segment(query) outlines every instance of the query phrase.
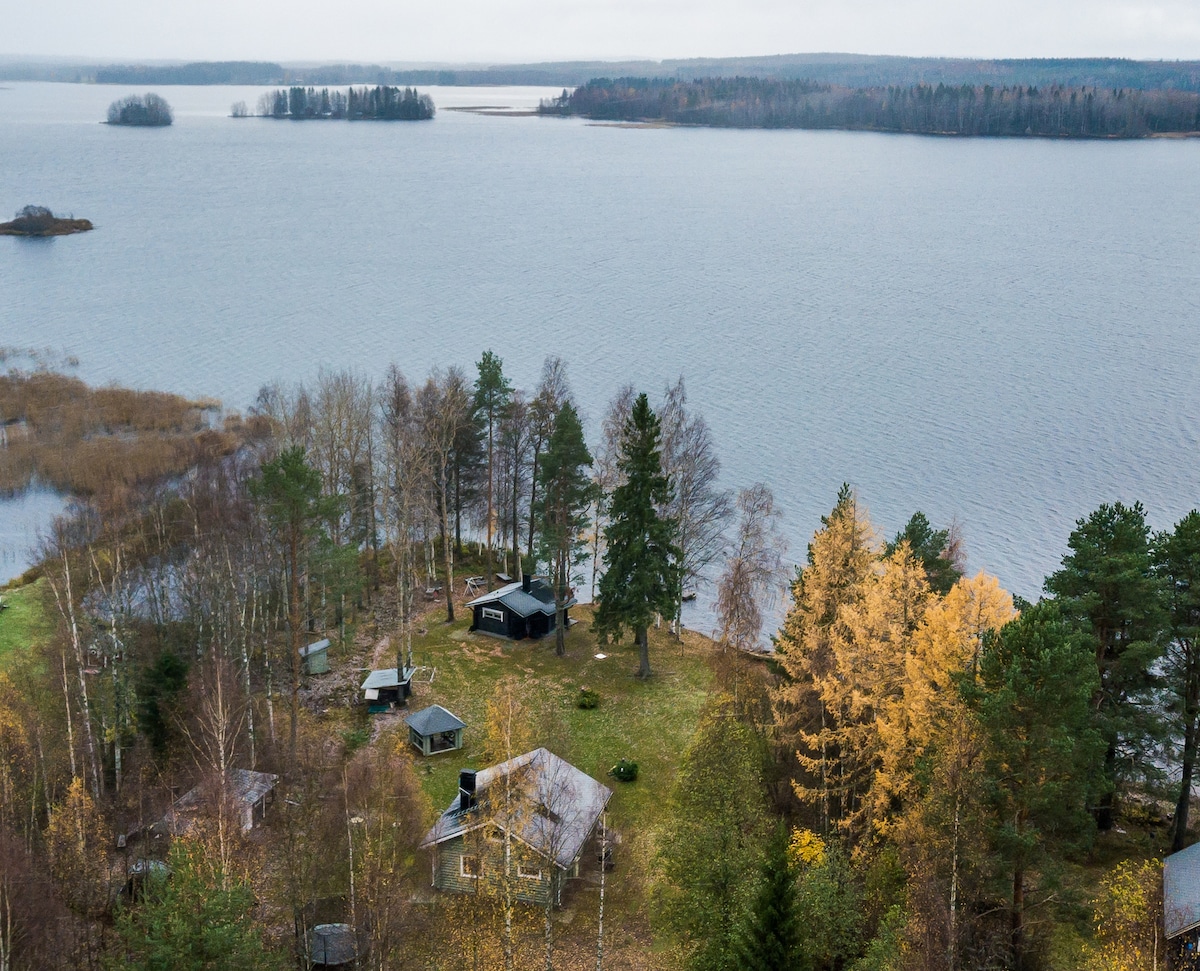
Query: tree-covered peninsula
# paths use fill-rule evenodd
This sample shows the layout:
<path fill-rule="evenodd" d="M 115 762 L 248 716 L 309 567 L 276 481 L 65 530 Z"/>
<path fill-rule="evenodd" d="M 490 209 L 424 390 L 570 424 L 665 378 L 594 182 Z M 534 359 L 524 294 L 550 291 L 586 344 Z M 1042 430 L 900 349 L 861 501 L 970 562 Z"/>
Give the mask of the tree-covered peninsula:
<path fill-rule="evenodd" d="M 111 102 L 107 112 L 106 124 L 145 127 L 159 127 L 172 125 L 173 119 L 172 110 L 165 99 L 153 92 L 142 96 L 133 95 Z"/>
<path fill-rule="evenodd" d="M 1200 755 L 1200 509 L 1157 531 L 1140 503 L 1106 502 L 1078 519 L 1037 603 L 1020 601 L 984 572 L 968 575 L 961 531 L 916 512 L 883 534 L 853 487 L 843 485 L 790 566 L 770 486 L 724 487 L 716 439 L 679 380 L 655 394 L 620 388 L 587 434 L 564 362 L 547 357 L 536 386 L 516 387 L 498 354 L 408 377 L 395 364 L 379 379 L 322 368 L 308 385 L 265 385 L 245 418 L 170 394 L 88 385 L 46 368 L 39 352 L 0 347 L 0 363 L 29 359 L 32 369 L 0 371 L 0 495 L 37 481 L 70 492 L 75 502 L 48 530 L 35 566 L 0 590 L 0 971 L 283 969 L 354 962 L 377 971 L 422 968 L 696 971 L 1101 971 L 1191 968 L 1200 929 L 1166 932 L 1200 905 L 1192 884 L 1163 896 L 1164 877 L 1200 853 L 1194 780 Z M 684 588 L 713 582 L 712 638 L 680 623 Z M 540 633 L 486 625 L 526 607 L 564 622 Z M 435 755 L 419 726 L 431 717 L 452 718 Z M 389 700 L 371 685 L 403 674 L 406 690 Z M 782 621 L 762 652 L 779 594 L 786 592 Z"/>
<path fill-rule="evenodd" d="M 257 114 L 262 117 L 301 119 L 399 120 L 430 120 L 436 111 L 430 95 L 419 93 L 415 88 L 380 85 L 375 87 L 349 88 L 344 92 L 336 89 L 295 86 L 265 93 L 259 98 Z"/>
<path fill-rule="evenodd" d="M 966 136 L 1027 136 L 1093 138 L 1133 138 L 1200 133 L 1200 92 L 1064 86 L 915 85 L 855 88 L 807 81 L 739 77 L 684 80 L 638 78 L 597 79 L 540 105 L 539 112 L 548 115 L 575 115 L 597 120 L 702 125 L 715 127 L 837 129 Z"/>

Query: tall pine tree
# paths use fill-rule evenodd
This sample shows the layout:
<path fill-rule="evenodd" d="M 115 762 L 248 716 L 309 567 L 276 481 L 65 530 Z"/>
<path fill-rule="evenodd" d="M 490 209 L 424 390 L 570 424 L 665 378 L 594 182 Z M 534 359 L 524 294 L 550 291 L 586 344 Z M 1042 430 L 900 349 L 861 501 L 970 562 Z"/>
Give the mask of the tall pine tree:
<path fill-rule="evenodd" d="M 1099 679 L 1092 705 L 1106 742 L 1105 769 L 1108 784 L 1097 808 L 1097 821 L 1102 830 L 1112 828 L 1114 813 L 1114 794 L 1121 784 L 1120 765 L 1151 765 L 1150 759 L 1137 757 L 1152 748 L 1161 731 L 1154 722 L 1153 707 L 1144 703 L 1156 685 L 1154 667 L 1163 650 L 1160 631 L 1163 620 L 1161 587 L 1152 570 L 1148 525 L 1140 502 L 1128 507 L 1118 503 L 1102 505 L 1086 519 L 1079 520 L 1069 539 L 1070 553 L 1063 557 L 1061 569 L 1046 579 L 1045 588 L 1057 600 L 1064 618 L 1085 637 L 1094 654 Z"/>
<path fill-rule="evenodd" d="M 478 375 L 475 386 L 474 407 L 486 429 L 487 435 L 486 535 L 487 539 L 486 551 L 487 589 L 491 591 L 494 578 L 493 567 L 493 538 L 495 530 L 495 439 L 502 412 L 512 393 L 512 387 L 503 373 L 501 359 L 489 350 L 484 352 L 477 365 Z"/>
<path fill-rule="evenodd" d="M 1176 852 L 1184 848 L 1188 825 L 1191 794 L 1197 753 L 1200 748 L 1200 511 L 1193 510 L 1176 525 L 1173 532 L 1165 532 L 1155 537 L 1154 550 L 1155 571 L 1164 584 L 1167 600 L 1167 644 L 1164 671 L 1172 700 L 1171 710 L 1176 737 L 1183 741 L 1179 793 L 1173 827 L 1172 850 Z"/>
<path fill-rule="evenodd" d="M 550 564 L 554 584 L 556 611 L 556 655 L 565 654 L 565 605 L 568 599 L 572 568 L 581 560 L 587 546 L 582 535 L 588 524 L 587 512 L 592 496 L 591 480 L 587 471 L 594 463 L 584 440 L 582 426 L 572 403 L 567 400 L 559 410 L 538 473 L 542 492 L 534 504 L 543 561 Z"/>
<path fill-rule="evenodd" d="M 648 628 L 658 615 L 670 614 L 680 585 L 679 550 L 676 544 L 677 524 L 656 510 L 667 507 L 672 492 L 662 468 L 660 444 L 660 424 L 643 392 L 636 400 L 622 434 L 618 467 L 625 480 L 613 493 L 609 509 L 609 524 L 605 530 L 605 570 L 599 584 L 595 629 L 603 641 L 619 637 L 626 628 L 633 631 L 639 650 L 639 677 L 651 676 L 648 648 Z"/>
<path fill-rule="evenodd" d="M 1098 678 L 1088 645 L 1061 617 L 1054 602 L 1042 601 L 987 639 L 977 667 L 959 678 L 963 699 L 975 718 L 983 743 L 982 794 L 985 808 L 982 833 L 997 886 L 1007 888 L 1013 971 L 1030 967 L 1025 914 L 1033 907 L 1052 903 L 1056 865 L 1066 851 L 1086 846 L 1095 830 L 1085 804 L 1100 765 L 1104 742 L 1094 727 L 1091 708 Z"/>

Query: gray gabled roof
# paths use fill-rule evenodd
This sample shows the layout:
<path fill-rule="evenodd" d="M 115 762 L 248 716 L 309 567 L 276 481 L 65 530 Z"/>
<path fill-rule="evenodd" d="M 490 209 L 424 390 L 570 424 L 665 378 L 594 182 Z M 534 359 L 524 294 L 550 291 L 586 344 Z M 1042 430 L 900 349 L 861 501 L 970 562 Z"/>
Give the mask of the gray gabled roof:
<path fill-rule="evenodd" d="M 1170 939 L 1200 925 L 1200 843 L 1169 856 L 1164 860 L 1163 881 L 1164 926 L 1166 937 Z"/>
<path fill-rule="evenodd" d="M 414 713 L 405 718 L 406 724 L 420 735 L 428 737 L 433 735 L 465 728 L 466 724 L 445 708 L 437 704 Z"/>
<path fill-rule="evenodd" d="M 330 639 L 324 639 L 315 643 L 299 648 L 298 652 L 301 658 L 306 658 L 311 655 L 326 651 L 330 646 Z"/>
<path fill-rule="evenodd" d="M 233 768 L 228 771 L 227 783 L 229 796 L 244 807 L 253 807 L 276 787 L 279 778 L 276 774 Z M 186 832 L 190 825 L 190 814 L 197 812 L 212 796 L 210 780 L 195 787 L 177 799 L 159 821 L 154 824 L 155 828 L 175 834 Z"/>
<path fill-rule="evenodd" d="M 372 670 L 361 685 L 361 690 L 396 687 L 410 680 L 415 669 L 405 667 L 403 678 L 398 677 L 398 669 L 394 667 L 387 669 Z"/>
<path fill-rule="evenodd" d="M 554 594 L 550 584 L 540 578 L 532 578 L 529 592 L 524 592 L 522 581 L 514 582 L 469 601 L 466 606 L 471 607 L 488 605 L 499 602 L 519 616 L 526 618 L 536 613 L 551 615 L 555 614 Z M 565 606 L 569 607 L 576 604 L 576 598 L 570 597 Z"/>
<path fill-rule="evenodd" d="M 423 839 L 422 846 L 429 846 L 458 836 L 489 823 L 500 826 L 506 823 L 511 834 L 565 870 L 576 861 L 612 795 L 612 790 L 544 748 L 540 748 L 476 773 L 477 809 L 462 812 L 457 797 Z M 497 812 L 489 811 L 489 787 L 509 775 L 518 775 L 522 783 L 517 805 L 503 820 Z"/>

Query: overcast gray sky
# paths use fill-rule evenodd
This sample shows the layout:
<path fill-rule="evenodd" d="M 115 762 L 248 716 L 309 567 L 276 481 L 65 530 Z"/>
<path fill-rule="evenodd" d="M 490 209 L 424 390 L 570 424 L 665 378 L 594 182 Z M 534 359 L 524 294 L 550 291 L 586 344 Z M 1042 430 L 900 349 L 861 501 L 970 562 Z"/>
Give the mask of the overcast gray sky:
<path fill-rule="evenodd" d="M 725 56 L 822 51 L 985 57 L 1120 56 L 1137 58 L 1200 59 L 1200 0 L 996 0 L 985 5 L 955 0 L 442 0 L 91 0 L 0 0 L 0 54 L 66 56 L 111 59 L 223 59 L 442 62 L 515 62 L 545 60 Z"/>

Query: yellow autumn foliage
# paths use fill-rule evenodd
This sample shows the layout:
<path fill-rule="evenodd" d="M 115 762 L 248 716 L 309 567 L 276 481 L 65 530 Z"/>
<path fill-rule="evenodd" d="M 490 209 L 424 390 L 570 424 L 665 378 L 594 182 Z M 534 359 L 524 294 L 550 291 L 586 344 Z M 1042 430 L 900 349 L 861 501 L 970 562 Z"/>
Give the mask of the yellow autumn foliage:
<path fill-rule="evenodd" d="M 794 828 L 791 833 L 788 849 L 788 859 L 793 866 L 799 866 L 818 867 L 823 865 L 826 859 L 826 845 L 820 836 L 810 830 L 802 828 Z"/>

